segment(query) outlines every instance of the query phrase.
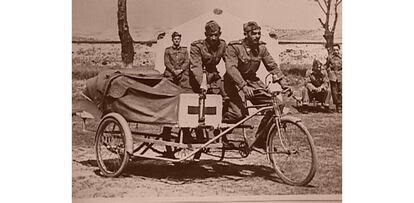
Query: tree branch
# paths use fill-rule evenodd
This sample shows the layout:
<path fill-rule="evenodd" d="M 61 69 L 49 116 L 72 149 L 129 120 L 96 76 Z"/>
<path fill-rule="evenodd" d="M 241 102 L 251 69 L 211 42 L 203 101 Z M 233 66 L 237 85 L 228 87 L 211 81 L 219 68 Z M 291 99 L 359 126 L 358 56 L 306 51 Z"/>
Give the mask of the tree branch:
<path fill-rule="evenodd" d="M 336 5 L 337 7 L 340 3 L 341 5 L 342 0 L 337 0 Z"/>
<path fill-rule="evenodd" d="M 327 12 L 326 11 L 321 4 L 319 0 L 316 0 L 318 4 L 322 10 L 325 14 L 326 16 Z"/>
<path fill-rule="evenodd" d="M 328 0 L 327 8 L 326 12 L 327 11 L 326 15 L 325 24 L 325 30 L 328 31 L 329 31 L 330 14 L 331 8 L 331 4 L 332 0 Z"/>
<path fill-rule="evenodd" d="M 325 27 L 325 25 L 321 19 L 322 18 L 318 18 L 318 19 L 321 24 L 324 29 Z"/>
<path fill-rule="evenodd" d="M 338 16 L 338 12 L 337 8 L 341 0 L 338 1 L 338 0 L 337 1 L 335 5 L 335 16 L 332 29 L 332 32 L 334 32 L 336 27 Z"/>
<path fill-rule="evenodd" d="M 324 0 L 325 6 L 328 6 L 328 1 L 326 0 Z"/>

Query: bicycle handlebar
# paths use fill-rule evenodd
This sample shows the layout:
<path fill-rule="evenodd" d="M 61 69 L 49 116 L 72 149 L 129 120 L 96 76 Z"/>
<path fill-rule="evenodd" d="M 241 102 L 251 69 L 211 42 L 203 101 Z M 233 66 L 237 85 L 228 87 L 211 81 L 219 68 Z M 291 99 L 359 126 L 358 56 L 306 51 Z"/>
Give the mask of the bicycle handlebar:
<path fill-rule="evenodd" d="M 284 88 L 283 90 L 279 91 L 280 90 L 270 92 L 268 89 L 262 88 L 257 88 L 253 89 L 253 92 L 266 91 L 264 92 L 268 93 L 272 94 L 273 93 L 277 95 L 280 94 L 290 94 L 287 96 L 290 96 L 292 92 L 292 89 L 289 87 Z"/>

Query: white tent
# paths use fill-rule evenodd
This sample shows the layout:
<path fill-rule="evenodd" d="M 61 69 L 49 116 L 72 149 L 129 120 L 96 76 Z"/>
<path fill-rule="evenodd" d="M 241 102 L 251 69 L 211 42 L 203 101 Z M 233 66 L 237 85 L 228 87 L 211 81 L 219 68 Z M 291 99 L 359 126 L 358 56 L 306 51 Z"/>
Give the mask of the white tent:
<path fill-rule="evenodd" d="M 192 42 L 201 39 L 205 39 L 204 31 L 205 31 L 204 27 L 207 22 L 211 20 L 215 20 L 220 25 L 222 34 L 220 38 L 224 39 L 228 43 L 231 41 L 245 38 L 244 37 L 243 32 L 243 24 L 251 20 L 243 20 L 228 13 L 227 12 L 216 9 L 215 12 L 209 12 L 194 19 L 171 29 L 165 32 L 165 35 L 162 39 L 158 40 L 155 46 L 155 69 L 163 73 L 165 68 L 164 63 L 164 54 L 165 48 L 172 45 L 171 34 L 176 31 L 182 34 L 181 46 L 186 46 L 189 50 Z M 280 50 L 278 43 L 277 37 L 270 37 L 271 29 L 263 26 L 259 21 L 258 23 L 262 28 L 262 33 L 261 40 L 267 43 L 267 48 L 275 61 L 279 64 L 279 56 Z M 257 74 L 263 81 L 267 73 L 267 72 L 262 62 Z M 224 63 L 222 59 L 217 68 L 222 76 L 225 72 L 225 68 Z"/>

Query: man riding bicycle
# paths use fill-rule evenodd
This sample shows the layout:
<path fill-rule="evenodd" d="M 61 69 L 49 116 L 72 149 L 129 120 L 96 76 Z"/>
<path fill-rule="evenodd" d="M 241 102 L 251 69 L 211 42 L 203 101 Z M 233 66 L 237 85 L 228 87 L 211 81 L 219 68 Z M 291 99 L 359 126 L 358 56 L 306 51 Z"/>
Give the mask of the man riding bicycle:
<path fill-rule="evenodd" d="M 247 116 L 248 112 L 243 101 L 243 96 L 247 99 L 251 101 L 253 105 L 263 104 L 271 102 L 270 98 L 264 94 L 254 94 L 254 89 L 266 88 L 265 84 L 256 76 L 256 73 L 262 60 L 267 70 L 273 75 L 273 81 L 279 83 L 284 89 L 284 76 L 283 74 L 265 46 L 265 42 L 260 41 L 261 33 L 261 27 L 255 22 L 251 21 L 243 25 L 243 29 L 245 38 L 240 40 L 230 42 L 226 50 L 225 59 L 226 74 L 224 76 L 224 88 L 229 99 L 228 108 L 224 116 L 224 121 L 230 123 L 234 123 L 242 119 Z M 266 114 L 259 126 L 256 136 L 261 135 L 270 118 L 270 114 Z M 264 147 L 264 136 L 260 136 L 258 140 L 254 145 L 258 147 Z"/>

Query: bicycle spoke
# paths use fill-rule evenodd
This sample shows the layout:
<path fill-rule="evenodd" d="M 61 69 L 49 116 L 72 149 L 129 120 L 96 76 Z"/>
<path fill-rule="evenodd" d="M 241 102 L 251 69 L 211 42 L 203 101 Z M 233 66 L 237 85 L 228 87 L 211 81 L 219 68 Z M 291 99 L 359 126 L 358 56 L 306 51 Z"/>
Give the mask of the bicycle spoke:
<path fill-rule="evenodd" d="M 117 176 L 125 165 L 125 156 L 127 156 L 125 149 L 124 136 L 122 128 L 120 124 L 113 118 L 108 118 L 103 120 L 97 132 L 96 149 L 97 156 L 98 160 L 98 165 L 105 176 Z"/>
<path fill-rule="evenodd" d="M 269 141 L 270 152 L 269 156 L 276 172 L 286 183 L 299 185 L 306 184 L 313 177 L 315 170 L 315 161 L 314 163 L 311 145 L 308 139 L 311 139 L 310 135 L 306 134 L 300 125 L 294 122 L 282 122 L 279 129 L 277 127 L 277 123 L 273 126 L 276 126 L 272 129 Z"/>

